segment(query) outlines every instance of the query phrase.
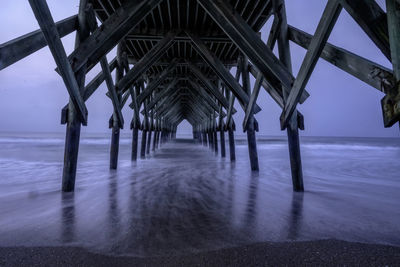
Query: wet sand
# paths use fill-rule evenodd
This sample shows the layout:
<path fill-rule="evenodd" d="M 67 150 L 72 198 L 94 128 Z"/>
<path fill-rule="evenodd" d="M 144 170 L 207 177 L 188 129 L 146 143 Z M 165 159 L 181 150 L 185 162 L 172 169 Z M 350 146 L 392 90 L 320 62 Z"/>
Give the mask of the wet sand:
<path fill-rule="evenodd" d="M 0 266 L 117 266 L 339 266 L 400 266 L 400 247 L 357 243 L 334 240 L 323 240 L 321 241 L 294 242 L 262 243 L 241 247 L 225 249 L 181 256 L 145 258 L 131 257 L 117 257 L 91 253 L 82 248 L 70 247 L 0 247 Z"/>

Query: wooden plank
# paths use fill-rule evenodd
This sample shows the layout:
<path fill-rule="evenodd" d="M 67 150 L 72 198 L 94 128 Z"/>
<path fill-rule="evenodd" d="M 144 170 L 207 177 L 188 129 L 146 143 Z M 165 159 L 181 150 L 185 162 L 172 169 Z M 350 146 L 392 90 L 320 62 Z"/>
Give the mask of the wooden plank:
<path fill-rule="evenodd" d="M 338 0 L 329 0 L 324 11 L 321 19 L 317 28 L 306 55 L 301 66 L 298 74 L 288 97 L 283 111 L 281 117 L 281 128 L 285 129 L 291 118 L 293 113 L 296 109 L 297 104 L 304 89 L 313 71 L 325 45 L 341 11 L 342 8 Z"/>
<path fill-rule="evenodd" d="M 193 46 L 196 50 L 214 71 L 219 77 L 238 99 L 244 105 L 242 106 L 247 106 L 249 102 L 249 96 L 244 93 L 243 89 L 237 81 L 232 76 L 230 72 L 226 69 L 222 63 L 210 50 L 199 37 L 189 31 L 186 31 L 187 35 L 189 36 L 192 41 Z M 256 113 L 262 110 L 258 105 L 255 105 L 254 110 L 255 114 Z"/>
<path fill-rule="evenodd" d="M 73 52 L 68 58 L 72 66 L 73 71 L 78 71 L 86 62 L 89 69 L 99 62 L 100 58 L 109 52 L 137 25 L 141 22 L 146 15 L 152 11 L 162 0 L 139 0 L 137 1 L 125 1 L 120 8 L 119 8 L 84 42 L 75 50 Z"/>
<path fill-rule="evenodd" d="M 74 73 L 68 60 L 65 51 L 55 24 L 49 9 L 45 0 L 29 0 L 29 2 L 49 47 L 55 61 L 59 69 L 71 99 L 77 112 L 79 118 L 85 126 L 87 123 L 87 110 L 80 93 L 78 84 L 75 77 Z"/>
<path fill-rule="evenodd" d="M 386 57 L 390 62 L 391 60 L 389 38 L 388 32 L 387 17 L 385 13 L 375 0 L 341 0 L 341 4 L 344 8 L 353 18 L 370 38 Z"/>
<path fill-rule="evenodd" d="M 263 42 L 253 30 L 229 4 L 222 0 L 197 0 L 198 2 L 236 45 L 257 67 L 262 73 L 266 80 L 274 80 L 275 83 L 282 83 L 287 88 L 291 88 L 294 78 L 281 62 Z"/>
<path fill-rule="evenodd" d="M 321 58 L 322 58 L 330 63 L 364 82 L 381 91 L 384 91 L 381 83 L 389 84 L 393 84 L 393 74 L 391 70 L 387 68 L 362 57 L 351 52 L 328 43 L 327 42 L 321 54 Z M 289 26 L 289 39 L 300 46 L 306 49 L 309 47 L 313 36 L 292 26 Z"/>
<path fill-rule="evenodd" d="M 0 70 L 5 68 L 30 55 L 44 47 L 47 46 L 47 42 L 44 36 L 42 31 L 40 29 L 14 39 L 0 45 Z M 57 32 L 61 38 L 73 32 L 77 29 L 78 21 L 78 16 L 74 15 L 56 23 Z"/>
<path fill-rule="evenodd" d="M 162 55 L 173 45 L 175 36 L 178 32 L 172 31 L 167 33 L 163 39 L 155 46 L 138 62 L 134 66 L 121 80 L 116 86 L 118 90 L 123 92 L 127 90 L 130 85 L 136 80 L 152 66 L 154 62 L 161 58 Z"/>

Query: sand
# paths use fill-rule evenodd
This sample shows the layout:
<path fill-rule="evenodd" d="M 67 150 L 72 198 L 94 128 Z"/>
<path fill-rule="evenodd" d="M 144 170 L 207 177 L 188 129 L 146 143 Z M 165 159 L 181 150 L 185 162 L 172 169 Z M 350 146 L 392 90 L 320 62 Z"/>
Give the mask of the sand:
<path fill-rule="evenodd" d="M 82 248 L 72 247 L 0 247 L 0 266 L 339 266 L 400 266 L 400 247 L 380 245 L 356 243 L 334 240 L 322 240 L 320 241 L 268 243 L 262 243 L 241 247 L 225 249 L 181 256 L 145 258 L 111 256 L 92 253 Z"/>

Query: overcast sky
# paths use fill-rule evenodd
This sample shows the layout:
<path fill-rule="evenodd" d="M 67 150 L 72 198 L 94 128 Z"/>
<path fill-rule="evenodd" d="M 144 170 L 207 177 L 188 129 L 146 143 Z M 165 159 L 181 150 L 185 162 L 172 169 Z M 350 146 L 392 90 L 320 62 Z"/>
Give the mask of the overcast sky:
<path fill-rule="evenodd" d="M 382 115 L 380 101 L 384 94 L 324 61 L 320 59 L 306 89 L 311 95 L 305 103 L 299 106 L 299 110 L 304 114 L 306 130 L 301 135 L 320 136 L 363 136 L 400 137 L 398 124 L 388 130 L 383 127 Z M 60 125 L 60 110 L 67 103 L 68 95 L 61 78 L 54 71 L 55 63 L 47 47 L 0 72 L 0 131 L 15 132 L 58 132 L 65 131 L 65 126 Z M 392 69 L 388 61 L 346 12 L 343 10 L 328 42 L 330 42 Z M 16 1 L 3 1 L 0 11 L 0 44 L 31 31 L 38 29 L 38 25 L 27 1 L 18 0 Z M 287 0 L 288 23 L 313 35 L 327 0 Z M 108 132 L 108 120 L 112 112 L 112 104 L 105 94 L 107 90 L 104 83 L 86 103 L 89 111 L 89 125 L 82 130 L 86 132 Z M 282 109 L 262 90 L 257 101 L 263 110 L 255 116 L 259 122 L 261 134 L 279 135 L 286 134 L 279 129 L 279 118 Z M 78 1 L 47 0 L 54 18 L 57 21 L 77 13 Z M 294 74 L 296 75 L 306 51 L 291 43 Z M 72 52 L 74 45 L 74 36 L 70 35 L 62 39 L 68 55 Z M 126 123 L 125 132 L 129 131 L 129 123 L 132 117 L 132 111 L 126 106 L 123 112 Z M 244 113 L 240 111 L 234 118 L 240 132 Z M 266 40 L 271 21 L 263 27 L 262 38 Z M 178 127 L 182 132 L 191 131 L 187 122 Z M 88 76 L 88 82 L 100 70 L 97 66 Z M 383 0 L 378 0 L 384 9 Z M 108 59 L 114 57 L 111 52 Z"/>

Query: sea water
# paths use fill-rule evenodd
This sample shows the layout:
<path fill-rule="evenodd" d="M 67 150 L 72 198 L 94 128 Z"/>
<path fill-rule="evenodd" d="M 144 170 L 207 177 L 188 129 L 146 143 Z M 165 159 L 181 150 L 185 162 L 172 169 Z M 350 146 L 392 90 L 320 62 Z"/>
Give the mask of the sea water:
<path fill-rule="evenodd" d="M 121 137 L 118 171 L 109 171 L 110 134 L 84 134 L 81 140 L 75 193 L 64 194 L 60 192 L 64 146 L 64 134 L 2 134 L 0 136 L 0 246 L 80 246 L 96 252 L 118 255 L 153 256 L 192 253 L 268 241 L 292 241 L 333 239 L 400 246 L 400 139 L 309 137 L 301 138 L 301 147 L 305 189 L 305 193 L 293 193 L 287 142 L 283 137 L 258 136 L 259 173 L 251 172 L 246 141 L 243 135 L 236 140 L 236 162 L 229 161 L 229 147 L 227 143 L 227 157 L 216 156 L 209 148 L 193 143 L 188 136 L 167 144 L 136 163 L 130 161 L 131 141 L 129 133 Z"/>

